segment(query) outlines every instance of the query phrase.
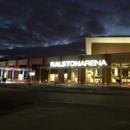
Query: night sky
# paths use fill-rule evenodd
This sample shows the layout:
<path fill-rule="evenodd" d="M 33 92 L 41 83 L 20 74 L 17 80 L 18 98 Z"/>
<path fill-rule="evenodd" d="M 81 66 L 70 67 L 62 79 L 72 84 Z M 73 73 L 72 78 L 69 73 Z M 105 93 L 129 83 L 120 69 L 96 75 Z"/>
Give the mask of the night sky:
<path fill-rule="evenodd" d="M 29 57 L 30 43 L 32 44 L 31 55 L 33 57 L 45 57 L 56 56 L 79 55 L 85 53 L 85 37 L 113 36 L 130 36 L 130 0 L 0 0 L 0 59 L 14 59 L 27 58 Z"/>

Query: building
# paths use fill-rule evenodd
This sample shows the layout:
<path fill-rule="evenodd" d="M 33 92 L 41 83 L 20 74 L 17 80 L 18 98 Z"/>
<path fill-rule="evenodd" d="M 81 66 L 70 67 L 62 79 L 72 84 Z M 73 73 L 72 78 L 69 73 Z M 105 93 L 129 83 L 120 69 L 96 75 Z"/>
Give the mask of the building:
<path fill-rule="evenodd" d="M 85 39 L 86 49 L 86 54 L 81 54 L 73 56 L 67 56 L 51 57 L 37 58 L 33 58 L 31 59 L 32 69 L 30 75 L 31 80 L 36 82 L 39 83 L 64 83 L 83 84 L 87 84 L 85 85 L 92 84 L 90 85 L 97 84 L 108 85 L 120 83 L 121 84 L 128 84 L 130 81 L 130 54 L 129 50 L 130 46 L 130 38 L 128 37 L 88 37 Z M 1 61 L 0 64 L 1 76 L 2 78 L 5 72 L 6 74 L 6 79 L 9 80 L 14 80 L 16 79 L 25 82 L 25 78 L 27 74 L 27 72 L 31 70 L 26 68 L 29 68 L 29 60 L 27 59 L 23 59 L 21 60 L 5 61 Z M 14 69 L 8 70 L 10 69 L 6 70 L 3 71 L 2 67 L 7 67 L 20 68 L 22 69 L 12 70 Z M 26 71 L 21 68 L 25 68 L 28 69 Z M 12 74 L 16 76 L 12 76 L 12 75 Z M 17 78 L 20 77 L 22 78 Z"/>

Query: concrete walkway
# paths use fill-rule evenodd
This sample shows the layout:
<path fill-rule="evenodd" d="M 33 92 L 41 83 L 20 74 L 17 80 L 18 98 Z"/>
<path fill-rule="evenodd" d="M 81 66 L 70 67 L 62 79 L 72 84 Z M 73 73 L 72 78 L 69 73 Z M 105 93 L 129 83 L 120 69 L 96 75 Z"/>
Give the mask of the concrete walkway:
<path fill-rule="evenodd" d="M 112 86 L 93 86 L 81 85 L 59 84 L 31 84 L 29 88 L 28 85 L 29 84 L 0 84 L 0 90 L 11 89 L 27 90 L 34 91 L 39 91 L 52 92 L 73 93 L 79 93 L 96 94 L 113 95 L 119 95 L 130 96 L 130 88 L 128 87 Z"/>
<path fill-rule="evenodd" d="M 36 84 L 32 85 L 31 86 L 30 90 L 27 86 L 27 84 L 16 84 L 6 85 L 2 84 L 0 87 L 1 97 L 3 95 L 11 97 L 21 97 L 17 99 L 24 99 L 28 100 L 30 96 L 34 99 L 38 99 L 39 104 L 32 106 L 27 109 L 26 108 L 19 111 L 13 111 L 9 114 L 4 116 L 0 116 L 0 126 L 1 130 L 58 130 L 123 130 L 130 130 L 130 102 L 130 88 L 125 88 L 104 86 L 100 87 L 92 86 L 52 86 L 40 85 Z M 46 102 L 46 100 L 51 101 L 51 99 L 55 99 L 59 102 Z M 71 101 L 76 101 L 76 103 L 72 103 Z M 39 97 L 41 99 L 39 102 Z"/>

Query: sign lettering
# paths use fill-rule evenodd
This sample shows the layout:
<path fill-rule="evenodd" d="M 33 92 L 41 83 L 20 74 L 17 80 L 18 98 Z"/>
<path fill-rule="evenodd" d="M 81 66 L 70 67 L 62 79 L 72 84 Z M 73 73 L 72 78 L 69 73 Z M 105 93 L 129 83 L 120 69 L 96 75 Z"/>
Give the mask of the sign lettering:
<path fill-rule="evenodd" d="M 71 60 L 73 61 L 65 61 L 59 62 L 61 61 L 50 62 L 50 67 L 79 67 L 94 66 L 107 66 L 107 64 L 105 60 L 98 60 L 100 61 L 96 60 L 88 60 L 82 61 L 84 60 L 80 61 L 75 61 Z"/>

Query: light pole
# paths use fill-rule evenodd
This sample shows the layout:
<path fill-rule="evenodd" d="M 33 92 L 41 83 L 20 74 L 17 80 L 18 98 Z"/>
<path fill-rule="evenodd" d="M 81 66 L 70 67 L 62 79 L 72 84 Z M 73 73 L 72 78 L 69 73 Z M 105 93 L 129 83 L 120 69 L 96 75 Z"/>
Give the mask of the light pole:
<path fill-rule="evenodd" d="M 30 69 L 29 74 L 29 79 L 28 88 L 30 89 L 31 86 L 30 75 L 31 70 L 30 70 L 32 66 L 32 62 L 31 57 L 32 49 L 31 51 L 32 47 L 32 38 L 29 34 L 28 39 L 29 37 L 29 46 L 30 44 L 29 49 L 29 71 Z"/>

